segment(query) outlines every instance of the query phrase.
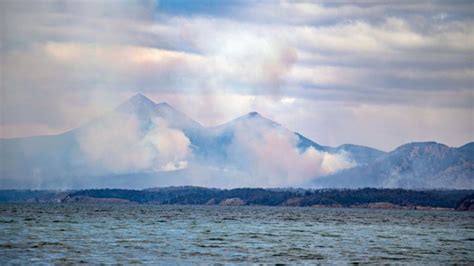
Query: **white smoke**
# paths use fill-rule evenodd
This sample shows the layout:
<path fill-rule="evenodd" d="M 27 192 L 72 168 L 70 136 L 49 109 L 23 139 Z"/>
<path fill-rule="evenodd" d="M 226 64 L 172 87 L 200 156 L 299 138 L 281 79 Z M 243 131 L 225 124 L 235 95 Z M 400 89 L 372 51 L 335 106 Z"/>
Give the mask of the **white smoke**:
<path fill-rule="evenodd" d="M 342 169 L 353 167 L 354 163 L 349 160 L 345 153 L 332 154 L 327 152 L 320 151 L 310 147 L 302 151 L 298 148 L 298 136 L 284 127 L 276 126 L 263 123 L 259 123 L 255 118 L 241 122 L 237 127 L 234 133 L 234 139 L 228 151 L 233 160 L 235 160 L 241 169 L 251 175 L 252 179 L 252 186 L 267 187 L 301 186 L 317 177 L 326 175 Z"/>
<path fill-rule="evenodd" d="M 116 113 L 104 120 L 97 121 L 88 125 L 85 129 L 81 131 L 78 137 L 81 151 L 89 162 L 93 165 L 114 173 L 136 172 L 143 171 L 168 171 L 187 168 L 187 160 L 191 153 L 189 146 L 191 141 L 186 137 L 182 131 L 168 127 L 166 121 L 156 119 L 152 121 L 149 129 L 143 130 L 142 125 L 135 115 L 131 114 Z"/>

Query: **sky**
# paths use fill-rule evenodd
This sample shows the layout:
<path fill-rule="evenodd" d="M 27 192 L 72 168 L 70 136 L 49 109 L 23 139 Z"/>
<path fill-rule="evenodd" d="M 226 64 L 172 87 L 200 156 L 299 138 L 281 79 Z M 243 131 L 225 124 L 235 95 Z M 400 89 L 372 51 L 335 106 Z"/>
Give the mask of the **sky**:
<path fill-rule="evenodd" d="M 474 140 L 474 3 L 470 1 L 326 1 L 111 1 L 17 1 L 3 0 L 0 5 L 0 137 L 5 138 L 61 133 L 79 126 L 96 117 L 111 110 L 134 94 L 141 93 L 158 102 L 166 101 L 205 126 L 216 126 L 253 110 L 321 144 L 335 146 L 345 143 L 366 145 L 388 151 L 404 143 L 416 141 L 435 141 L 457 147 Z"/>

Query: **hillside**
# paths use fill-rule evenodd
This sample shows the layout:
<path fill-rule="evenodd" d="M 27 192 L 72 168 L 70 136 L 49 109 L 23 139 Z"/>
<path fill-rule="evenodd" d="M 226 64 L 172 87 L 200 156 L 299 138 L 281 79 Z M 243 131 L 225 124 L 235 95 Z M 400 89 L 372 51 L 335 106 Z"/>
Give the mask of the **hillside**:
<path fill-rule="evenodd" d="M 0 188 L 45 189 L 76 189 L 92 187 L 103 188 L 111 187 L 139 189 L 154 186 L 171 186 L 182 185 L 215 186 L 222 188 L 249 187 L 291 187 L 348 188 L 371 187 L 398 188 L 446 188 L 463 189 L 474 188 L 474 146 L 472 142 L 458 148 L 432 142 L 406 144 L 388 153 L 369 147 L 351 144 L 346 144 L 336 147 L 324 146 L 267 118 L 256 112 L 250 112 L 218 127 L 205 127 L 165 102 L 157 103 L 138 93 L 113 110 L 79 127 L 58 135 L 8 139 L 0 139 L 0 150 L 2 158 L 0 169 Z"/>
<path fill-rule="evenodd" d="M 454 148 L 441 144 L 433 142 L 421 142 L 419 143 L 411 143 L 403 145 L 368 164 L 359 166 L 339 172 L 329 176 L 315 180 L 314 184 L 319 187 L 349 188 L 368 187 L 409 188 L 439 188 L 462 189 L 474 187 L 474 162 L 472 159 L 472 149 L 468 150 L 464 146 L 460 148 Z"/>

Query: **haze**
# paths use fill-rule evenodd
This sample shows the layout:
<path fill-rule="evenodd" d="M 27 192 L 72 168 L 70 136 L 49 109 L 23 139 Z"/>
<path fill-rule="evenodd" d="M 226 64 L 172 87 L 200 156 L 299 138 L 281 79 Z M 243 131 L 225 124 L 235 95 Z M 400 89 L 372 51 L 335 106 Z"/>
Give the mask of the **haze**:
<path fill-rule="evenodd" d="M 474 25 L 474 4 L 470 1 L 372 2 L 348 2 L 224 1 L 10 1 L 0 1 L 0 30 L 1 100 L 0 137 L 5 138 L 61 133 L 79 126 L 111 110 L 134 94 L 142 93 L 157 102 L 166 101 L 205 126 L 219 125 L 248 112 L 255 111 L 322 144 L 335 146 L 345 143 L 361 144 L 388 151 L 404 143 L 415 141 L 436 141 L 452 146 L 460 146 L 474 139 L 473 85 Z"/>

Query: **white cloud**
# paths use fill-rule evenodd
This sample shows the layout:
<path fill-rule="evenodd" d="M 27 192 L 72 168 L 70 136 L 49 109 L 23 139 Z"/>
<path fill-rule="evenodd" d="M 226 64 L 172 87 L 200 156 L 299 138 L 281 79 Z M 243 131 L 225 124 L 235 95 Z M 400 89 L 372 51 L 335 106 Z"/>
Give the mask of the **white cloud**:
<path fill-rule="evenodd" d="M 292 97 L 285 97 L 281 99 L 280 102 L 284 104 L 290 105 L 294 103 L 296 99 Z"/>

